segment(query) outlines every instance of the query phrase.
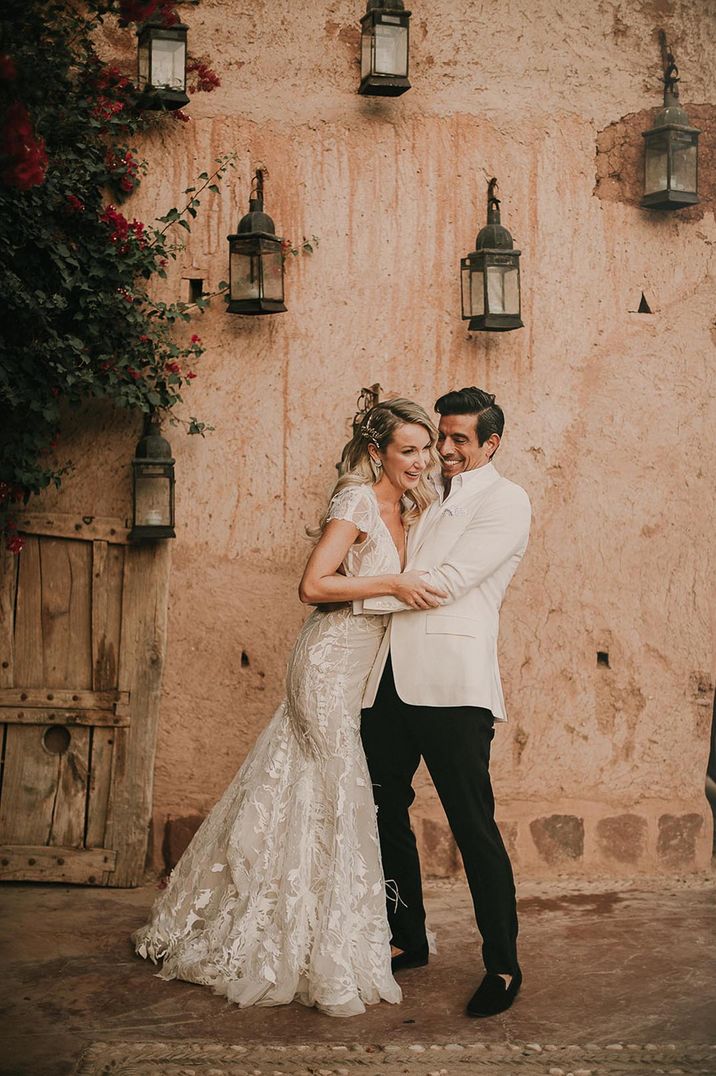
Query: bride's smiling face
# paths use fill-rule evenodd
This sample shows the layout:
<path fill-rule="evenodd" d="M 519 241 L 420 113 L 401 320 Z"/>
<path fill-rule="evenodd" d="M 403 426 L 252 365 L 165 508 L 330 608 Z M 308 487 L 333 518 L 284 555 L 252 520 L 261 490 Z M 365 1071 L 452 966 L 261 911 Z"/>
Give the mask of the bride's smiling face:
<path fill-rule="evenodd" d="M 430 464 L 430 435 L 422 425 L 405 423 L 396 429 L 391 440 L 383 452 L 375 452 L 382 464 L 383 474 L 393 486 L 402 491 L 406 491 L 415 488 L 418 484 L 422 475 Z"/>

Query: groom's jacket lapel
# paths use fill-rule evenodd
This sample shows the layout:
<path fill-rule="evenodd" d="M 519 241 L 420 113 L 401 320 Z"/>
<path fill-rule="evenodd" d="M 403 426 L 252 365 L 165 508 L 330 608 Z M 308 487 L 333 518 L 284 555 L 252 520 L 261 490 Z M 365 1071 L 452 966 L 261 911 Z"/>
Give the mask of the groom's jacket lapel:
<path fill-rule="evenodd" d="M 409 538 L 406 570 L 411 570 L 426 544 L 440 546 L 440 555 L 446 555 L 450 547 L 471 521 L 494 484 L 500 481 L 500 476 L 496 471 L 493 480 L 476 490 L 467 486 L 457 491 L 444 501 L 439 500 L 433 503 L 416 525 L 414 539 Z"/>

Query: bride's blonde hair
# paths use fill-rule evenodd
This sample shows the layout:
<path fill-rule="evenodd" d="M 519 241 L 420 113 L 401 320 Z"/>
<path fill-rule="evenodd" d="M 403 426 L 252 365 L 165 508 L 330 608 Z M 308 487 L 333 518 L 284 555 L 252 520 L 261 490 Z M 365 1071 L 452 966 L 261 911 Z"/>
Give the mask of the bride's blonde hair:
<path fill-rule="evenodd" d="M 368 447 L 372 444 L 379 452 L 384 452 L 399 427 L 408 424 L 422 425 L 430 439 L 428 468 L 421 474 L 417 487 L 404 493 L 403 522 L 408 526 L 415 522 L 422 512 L 435 500 L 437 495 L 428 475 L 439 467 L 439 459 L 436 448 L 438 431 L 425 410 L 418 404 L 403 398 L 396 398 L 375 405 L 366 414 L 350 440 L 344 447 L 338 469 L 339 477 L 329 500 L 347 486 L 374 485 L 381 476 L 381 470 L 372 458 Z M 326 520 L 327 511 L 316 529 L 306 529 L 309 536 L 315 538 L 320 536 Z"/>

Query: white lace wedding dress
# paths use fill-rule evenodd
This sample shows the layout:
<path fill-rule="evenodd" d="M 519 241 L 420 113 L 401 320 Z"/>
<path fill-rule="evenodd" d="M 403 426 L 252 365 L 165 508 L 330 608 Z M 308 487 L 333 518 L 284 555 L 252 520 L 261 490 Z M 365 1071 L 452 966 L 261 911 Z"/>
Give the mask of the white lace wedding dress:
<path fill-rule="evenodd" d="M 382 999 L 397 1004 L 402 994 L 391 973 L 389 934 L 372 788 L 360 740 L 360 707 L 364 686 L 386 628 L 386 617 L 354 616 L 348 607 L 331 612 L 313 611 L 304 623 L 288 663 L 287 696 L 259 738 L 235 778 L 197 832 L 153 908 L 150 921 L 132 936 L 139 955 L 164 962 L 159 977 L 206 984 L 240 1006 L 286 1004 L 295 999 L 335 1016 L 352 1016 Z M 330 503 L 329 518 L 351 519 L 367 538 L 350 549 L 342 566 L 348 576 L 399 573 L 401 560 L 381 515 L 371 486 L 346 487 Z"/>

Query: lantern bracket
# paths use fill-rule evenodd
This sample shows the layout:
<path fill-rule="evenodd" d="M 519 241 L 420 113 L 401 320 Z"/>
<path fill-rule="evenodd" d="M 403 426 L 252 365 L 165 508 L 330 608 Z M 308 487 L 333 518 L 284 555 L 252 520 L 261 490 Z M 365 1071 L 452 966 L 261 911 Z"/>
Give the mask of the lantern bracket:
<path fill-rule="evenodd" d="M 679 93 L 677 84 L 680 80 L 678 68 L 673 54 L 669 48 L 666 37 L 665 31 L 663 29 L 659 31 L 659 41 L 661 50 L 663 70 L 663 80 L 665 91 L 678 99 Z"/>
<path fill-rule="evenodd" d="M 250 196 L 250 201 L 254 201 L 258 203 L 256 207 L 259 211 L 263 211 L 264 191 L 264 176 L 269 174 L 265 168 L 258 168 L 252 181 Z"/>

